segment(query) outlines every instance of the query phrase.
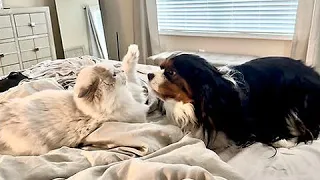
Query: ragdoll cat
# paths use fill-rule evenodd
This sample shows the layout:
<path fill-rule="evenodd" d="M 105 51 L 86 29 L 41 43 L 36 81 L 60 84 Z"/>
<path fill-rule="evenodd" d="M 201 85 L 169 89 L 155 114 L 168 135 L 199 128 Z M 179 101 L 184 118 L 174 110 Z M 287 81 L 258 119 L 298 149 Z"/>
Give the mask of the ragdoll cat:
<path fill-rule="evenodd" d="M 73 147 L 77 147 L 83 140 L 87 136 L 96 129 L 104 122 L 109 121 L 134 122 L 145 122 L 148 106 L 143 103 L 142 89 L 136 75 L 136 65 L 138 61 L 139 53 L 137 45 L 130 45 L 127 53 L 123 60 L 122 71 L 120 70 L 109 68 L 101 63 L 94 66 L 85 67 L 79 72 L 74 89 L 73 91 L 61 90 L 44 90 L 23 98 L 17 98 L 4 102 L 0 102 L 0 154 L 17 155 L 39 155 L 44 154 L 51 150 L 64 146 Z"/>

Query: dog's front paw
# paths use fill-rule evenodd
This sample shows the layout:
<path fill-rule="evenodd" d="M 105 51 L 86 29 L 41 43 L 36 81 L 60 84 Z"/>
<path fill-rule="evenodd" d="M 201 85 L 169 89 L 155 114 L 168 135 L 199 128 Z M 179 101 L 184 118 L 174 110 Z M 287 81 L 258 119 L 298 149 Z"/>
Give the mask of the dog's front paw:
<path fill-rule="evenodd" d="M 281 140 L 274 142 L 272 145 L 277 148 L 287 148 L 289 149 L 296 146 L 298 144 L 293 140 L 289 140 L 281 139 Z"/>
<path fill-rule="evenodd" d="M 126 55 L 123 61 L 129 63 L 137 63 L 139 59 L 139 50 L 138 45 L 134 44 L 131 44 L 128 48 L 127 54 Z"/>

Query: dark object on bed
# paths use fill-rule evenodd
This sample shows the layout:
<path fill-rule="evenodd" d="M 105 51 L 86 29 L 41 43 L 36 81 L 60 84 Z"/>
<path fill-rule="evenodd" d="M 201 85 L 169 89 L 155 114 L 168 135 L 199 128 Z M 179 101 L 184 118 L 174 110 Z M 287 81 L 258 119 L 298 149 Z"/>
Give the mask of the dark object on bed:
<path fill-rule="evenodd" d="M 23 75 L 21 72 L 12 72 L 5 78 L 0 80 L 0 92 L 2 92 L 6 91 L 11 88 L 16 86 L 24 79 L 28 79 L 28 77 Z"/>
<path fill-rule="evenodd" d="M 314 69 L 305 65 L 300 61 L 285 57 L 271 57 L 259 58 L 240 65 L 218 69 L 212 66 L 204 59 L 198 56 L 189 54 L 181 54 L 165 61 L 161 66 L 163 72 L 161 75 L 153 74 L 148 75 L 150 81 L 162 77 L 166 77 L 160 81 L 157 90 L 157 94 L 166 102 L 166 98 L 185 103 L 192 103 L 196 119 L 188 119 L 189 123 L 196 121 L 196 126 L 204 129 L 204 132 L 210 133 L 213 140 L 217 131 L 222 131 L 232 140 L 237 144 L 243 146 L 249 145 L 255 142 L 261 142 L 270 145 L 282 139 L 290 140 L 293 144 L 301 142 L 307 143 L 319 137 L 320 125 L 320 76 Z M 173 90 L 168 91 L 169 87 Z"/>

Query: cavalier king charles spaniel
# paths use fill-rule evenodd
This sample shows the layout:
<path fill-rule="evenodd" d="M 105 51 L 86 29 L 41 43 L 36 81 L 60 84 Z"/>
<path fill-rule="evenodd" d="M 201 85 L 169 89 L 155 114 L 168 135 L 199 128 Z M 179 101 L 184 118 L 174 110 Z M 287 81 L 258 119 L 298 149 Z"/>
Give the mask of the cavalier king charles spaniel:
<path fill-rule="evenodd" d="M 259 142 L 276 147 L 292 147 L 301 142 L 306 143 L 318 138 L 320 126 L 320 77 L 317 72 L 300 61 L 285 57 L 267 57 L 255 59 L 240 65 L 217 68 L 213 66 L 200 56 L 189 54 L 176 54 L 165 60 L 161 65 L 161 71 L 148 74 L 150 86 L 159 98 L 163 101 L 167 116 L 185 131 L 201 130 L 205 135 L 207 144 L 216 138 L 220 132 L 238 146 L 244 147 L 256 142 Z"/>

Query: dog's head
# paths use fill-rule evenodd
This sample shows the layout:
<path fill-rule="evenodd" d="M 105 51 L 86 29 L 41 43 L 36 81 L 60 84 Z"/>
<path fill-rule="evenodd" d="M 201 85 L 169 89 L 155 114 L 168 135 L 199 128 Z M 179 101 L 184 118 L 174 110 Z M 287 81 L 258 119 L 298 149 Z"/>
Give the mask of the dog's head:
<path fill-rule="evenodd" d="M 180 54 L 169 58 L 162 62 L 160 66 L 161 70 L 160 71 L 148 74 L 148 78 L 151 86 L 161 100 L 174 99 L 179 102 L 187 103 L 191 103 L 195 101 L 195 97 L 199 90 L 202 86 L 209 83 L 212 85 L 210 81 L 214 80 L 215 81 L 219 80 L 223 75 L 214 67 L 210 65 L 207 61 L 200 57 L 196 55 L 188 54 Z"/>
<path fill-rule="evenodd" d="M 232 111 L 233 105 L 232 107 L 233 99 L 238 99 L 238 94 L 234 89 L 232 83 L 225 78 L 223 73 L 209 63 L 204 59 L 196 55 L 188 54 L 182 54 L 173 56 L 163 62 L 160 66 L 161 71 L 148 74 L 149 83 L 151 87 L 160 99 L 164 101 L 176 102 L 175 105 L 171 106 L 171 110 L 173 118 L 181 127 L 187 126 L 190 124 L 200 126 L 208 130 L 214 129 L 219 119 L 223 119 L 224 116 L 228 116 L 228 109 Z M 189 110 L 193 108 L 193 112 Z"/>

